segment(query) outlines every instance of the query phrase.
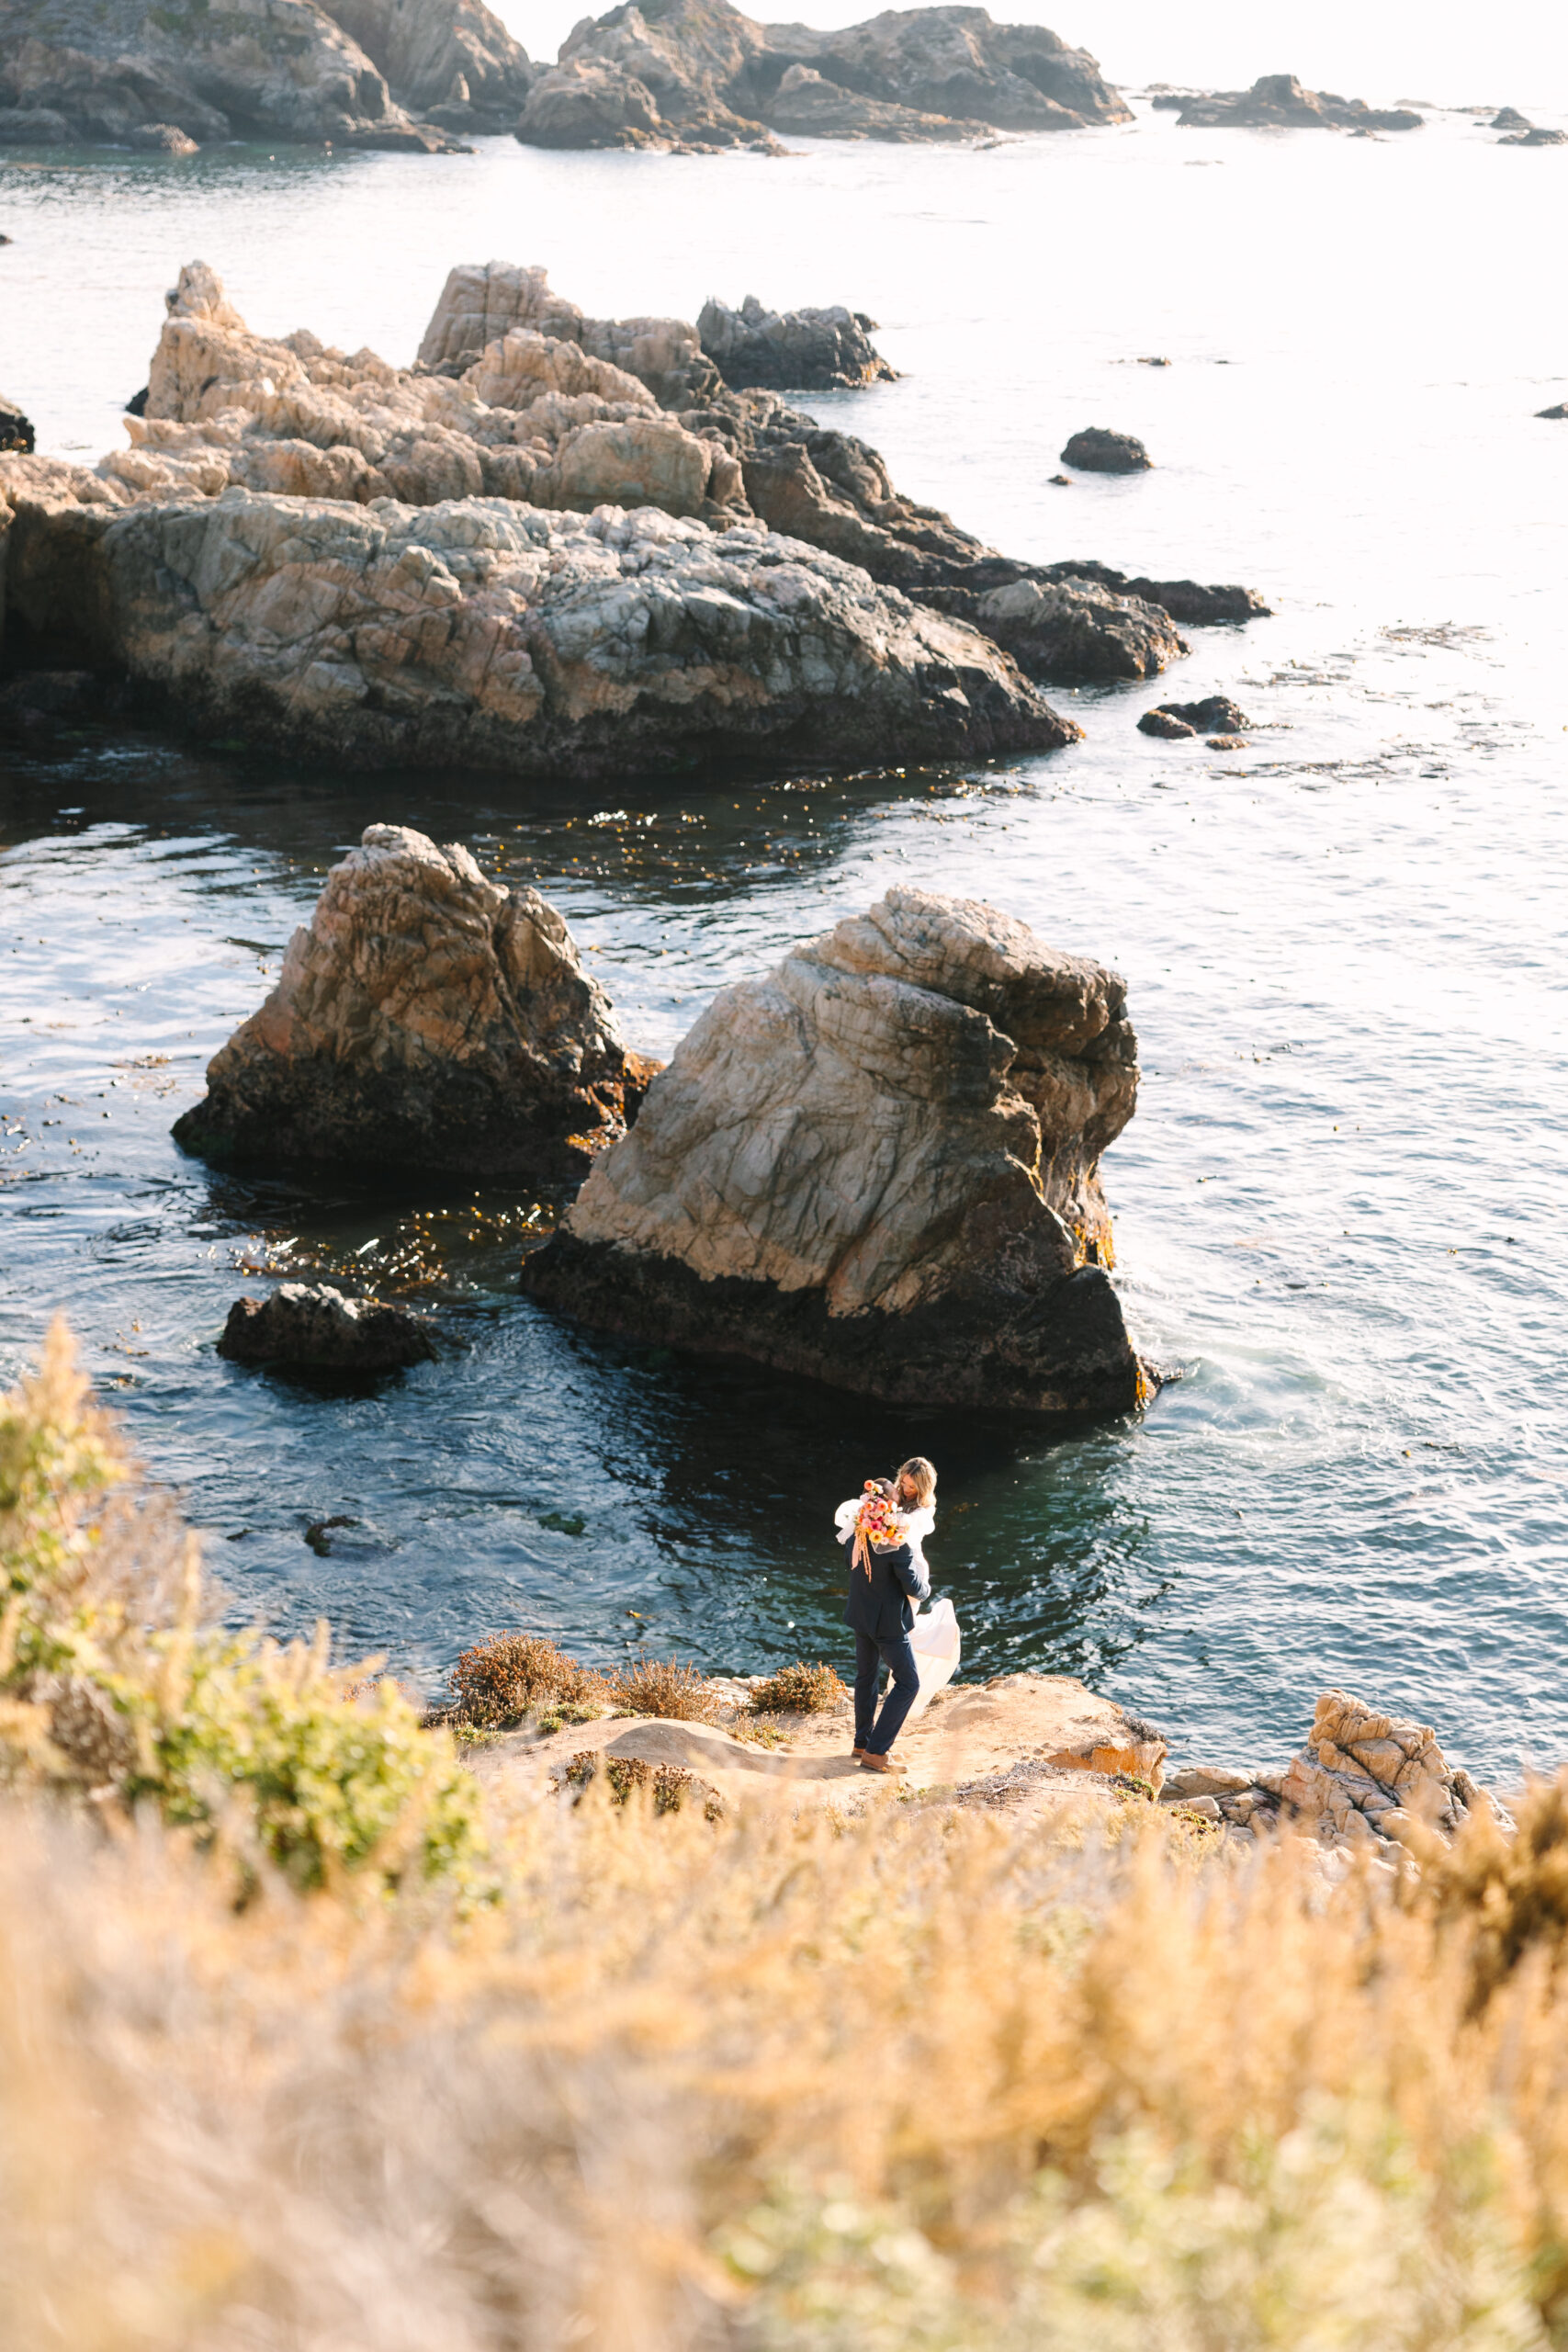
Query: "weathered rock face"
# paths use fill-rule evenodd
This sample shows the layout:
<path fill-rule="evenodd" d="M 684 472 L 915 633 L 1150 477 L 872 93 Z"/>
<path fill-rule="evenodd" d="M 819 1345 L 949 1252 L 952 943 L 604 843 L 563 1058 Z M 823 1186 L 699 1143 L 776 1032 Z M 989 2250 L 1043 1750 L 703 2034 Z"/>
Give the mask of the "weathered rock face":
<path fill-rule="evenodd" d="M 97 8 L 75 0 L 0 0 L 0 110 L 48 115 L 61 126 L 33 136 L 130 144 L 170 129 L 198 143 L 250 132 L 290 140 L 433 150 L 445 143 L 441 134 L 417 126 L 391 98 L 384 77 L 363 50 L 313 0 L 231 0 L 230 6 L 160 7 L 143 0 L 109 0 Z"/>
<path fill-rule="evenodd" d="M 584 971 L 563 920 L 536 891 L 490 883 L 461 845 L 441 847 L 408 827 L 372 825 L 345 861 L 332 869 L 310 925 L 294 933 L 276 988 L 208 1066 L 208 1095 L 178 1121 L 174 1133 L 185 1147 L 222 1161 L 362 1167 L 389 1175 L 413 1170 L 547 1182 L 581 1175 L 598 1152 L 624 1132 L 653 1067 L 626 1053 L 607 999 Z"/>
<path fill-rule="evenodd" d="M 1061 461 L 1081 470 L 1114 473 L 1128 473 L 1151 469 L 1153 463 L 1143 443 L 1133 435 L 1103 428 L 1089 428 L 1073 435 L 1060 453 Z"/>
<path fill-rule="evenodd" d="M 436 120 L 447 129 L 509 131 L 534 83 L 534 69 L 523 47 L 481 0 L 320 0 L 324 12 L 341 27 L 383 74 L 397 102 L 412 113 Z"/>
<path fill-rule="evenodd" d="M 1030 575 L 976 595 L 959 591 L 931 591 L 932 601 L 968 619 L 1010 653 L 1028 675 L 1063 680 L 1140 679 L 1156 674 L 1190 650 L 1162 607 L 1140 599 L 1117 594 L 1089 581 L 1049 582 Z"/>
<path fill-rule="evenodd" d="M 1107 1274 L 1111 1234 L 1097 1170 L 1100 1153 L 1133 1114 L 1138 1069 L 1122 980 L 1097 964 L 1048 951 L 1027 927 L 978 902 L 897 889 L 875 908 L 795 951 L 769 977 L 724 990 L 682 1043 L 627 1137 L 599 1162 L 557 1236 L 525 1261 L 525 1288 L 598 1326 L 647 1339 L 739 1354 L 890 1400 L 1052 1412 L 1126 1410 L 1142 1394 L 1142 1374 Z"/>
<path fill-rule="evenodd" d="M 886 12 L 860 26 L 824 33 L 801 25 L 761 25 L 722 0 L 646 0 L 578 25 L 561 50 L 561 68 L 613 75 L 598 105 L 609 117 L 650 105 L 654 114 L 635 123 L 635 143 L 693 147 L 763 143 L 767 129 L 830 137 L 942 141 L 971 136 L 985 127 L 1040 131 L 1131 119 L 1130 111 L 1102 79 L 1094 60 L 1041 27 L 996 25 L 983 8 L 954 6 Z M 518 136 L 536 139 L 538 120 L 532 99 Z"/>
<path fill-rule="evenodd" d="M 782 313 L 766 310 L 754 295 L 748 295 L 738 310 L 711 298 L 704 306 L 696 321 L 703 349 L 730 387 L 816 390 L 852 388 L 880 380 L 896 380 L 897 373 L 875 350 L 869 339 L 876 322 L 841 306 L 806 309 Z"/>
<path fill-rule="evenodd" d="M 1053 749 L 1079 736 L 989 639 L 873 583 L 863 572 L 745 522 L 722 532 L 646 507 L 557 515 L 502 499 L 468 498 L 426 509 L 227 491 L 218 497 L 117 504 L 111 485 L 70 467 L 19 458 L 0 461 L 0 496 L 11 508 L 6 613 L 44 644 L 118 667 L 163 693 L 185 720 L 354 767 L 457 764 L 522 776 L 596 777 L 685 764 L 698 755 L 846 763 Z"/>
<path fill-rule="evenodd" d="M 789 64 L 765 107 L 773 128 L 787 134 L 844 140 L 875 140 L 896 143 L 972 141 L 983 126 L 867 97 L 799 62 Z"/>
<path fill-rule="evenodd" d="M 824 34 L 792 26 L 764 27 L 772 54 L 800 59 L 866 96 L 942 117 L 1021 131 L 1047 130 L 1131 120 L 1131 111 L 1101 77 L 1095 60 L 1043 27 L 998 25 L 979 6 L 941 6 L 884 12 L 863 25 Z"/>
<path fill-rule="evenodd" d="M 492 261 L 452 269 L 419 348 L 418 366 L 423 368 L 459 377 L 479 360 L 489 345 L 517 329 L 581 346 L 584 353 L 637 379 L 660 406 L 677 412 L 721 389 L 719 372 L 704 352 L 696 327 L 686 321 L 645 316 L 618 321 L 590 319 L 573 302 L 551 290 L 545 269 Z"/>
<path fill-rule="evenodd" d="M 1423 116 L 1410 109 L 1371 109 L 1361 99 L 1348 100 L 1331 93 L 1306 91 L 1292 74 L 1263 75 L 1247 92 L 1215 93 L 1184 100 L 1177 127 L 1305 127 L 1400 130 L 1422 127 Z"/>
<path fill-rule="evenodd" d="M 535 82 L 515 127 L 515 136 L 524 144 L 553 149 L 671 149 L 684 146 L 664 126 L 656 99 L 642 82 L 615 66 L 591 60 L 573 60 L 541 74 Z"/>
<path fill-rule="evenodd" d="M 1415 1829 L 1450 1837 L 1472 1807 L 1486 1807 L 1510 1826 L 1501 1808 L 1461 1770 L 1449 1766 L 1431 1727 L 1376 1712 L 1348 1694 L 1335 1689 L 1319 1697 L 1309 1738 L 1282 1778 L 1280 1793 L 1285 1816 L 1302 1827 L 1351 1841 L 1405 1840 Z"/>
<path fill-rule="evenodd" d="M 35 432 L 33 424 L 17 404 L 0 393 L 0 453 L 31 454 L 35 446 Z"/>
<path fill-rule="evenodd" d="M 264 1301 L 243 1296 L 232 1305 L 216 1351 L 223 1358 L 244 1363 L 382 1373 L 434 1360 L 437 1352 L 429 1319 L 389 1304 L 344 1295 L 332 1286 L 286 1283 Z"/>

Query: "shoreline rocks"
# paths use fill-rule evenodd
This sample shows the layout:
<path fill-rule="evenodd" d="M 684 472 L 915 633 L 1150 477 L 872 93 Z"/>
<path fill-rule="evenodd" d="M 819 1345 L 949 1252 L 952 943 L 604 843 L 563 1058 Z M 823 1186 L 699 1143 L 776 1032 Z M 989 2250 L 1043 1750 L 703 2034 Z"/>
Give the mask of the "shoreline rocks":
<path fill-rule="evenodd" d="M 227 1360 L 247 1364 L 379 1374 L 437 1359 L 430 1319 L 381 1301 L 346 1295 L 333 1286 L 285 1283 L 264 1301 L 243 1296 L 231 1306 L 216 1352 Z"/>
<path fill-rule="evenodd" d="M 945 6 L 886 12 L 860 25 L 831 30 L 756 22 L 724 0 L 648 0 L 578 24 L 562 45 L 558 64 L 536 80 L 516 130 L 526 144 L 649 147 L 689 154 L 744 146 L 778 153 L 774 131 L 831 138 L 945 141 L 982 137 L 990 130 L 1033 132 L 1131 121 L 1131 112 L 1089 56 L 1043 27 L 995 24 L 982 7 Z"/>
<path fill-rule="evenodd" d="M 551 1182 L 581 1176 L 597 1154 L 624 1133 L 657 1066 L 626 1051 L 607 998 L 584 972 L 565 922 L 536 890 L 488 882 L 468 852 L 400 826 L 371 825 L 358 848 L 331 870 L 309 926 L 296 930 L 271 995 L 209 1063 L 207 1095 L 175 1124 L 182 1147 L 222 1164 L 355 1166 L 392 1178 L 413 1170 Z"/>
<path fill-rule="evenodd" d="M 1122 981 L 1099 965 L 1048 950 L 1024 925 L 978 902 L 897 888 L 869 912 L 796 949 L 772 975 L 723 990 L 650 1088 L 636 1128 L 597 1164 L 555 1237 L 524 1261 L 523 1289 L 592 1325 L 649 1341 L 738 1354 L 891 1401 L 1057 1415 L 1128 1411 L 1148 1390 L 1106 1270 L 1114 1255 L 1098 1160 L 1134 1113 L 1138 1067 Z"/>
<path fill-rule="evenodd" d="M 179 155 L 213 141 L 251 135 L 315 143 L 439 152 L 453 143 L 444 131 L 415 121 L 393 97 L 383 74 L 330 10 L 309 0 L 271 0 L 255 15 L 204 9 L 175 12 L 142 0 L 111 0 L 87 12 L 64 0 L 0 0 L 0 138 L 15 141 L 125 144 Z M 357 0 L 364 17 L 389 14 L 389 0 Z M 459 0 L 470 17 L 487 16 L 476 0 Z"/>
<path fill-rule="evenodd" d="M 1333 93 L 1307 91 L 1292 74 L 1261 75 L 1247 92 L 1211 93 L 1183 99 L 1158 96 L 1153 103 L 1180 106 L 1177 128 L 1324 128 L 1376 130 L 1407 130 L 1422 127 L 1423 116 L 1411 108 L 1373 109 L 1359 99 L 1346 99 Z"/>
<path fill-rule="evenodd" d="M 1137 723 L 1140 732 L 1171 741 L 1201 734 L 1237 737 L 1253 724 L 1233 700 L 1222 695 L 1213 695 L 1190 704 L 1171 703 L 1157 706 L 1143 713 Z"/>
<path fill-rule="evenodd" d="M 881 380 L 897 380 L 897 373 L 875 350 L 869 338 L 876 322 L 843 307 L 810 308 L 782 313 L 766 311 L 754 295 L 748 295 L 738 310 L 710 297 L 695 322 L 703 348 L 730 389 L 825 390 L 855 388 Z"/>
<path fill-rule="evenodd" d="M 31 455 L 35 447 L 35 429 L 33 424 L 17 404 L 0 393 L 0 454 Z"/>

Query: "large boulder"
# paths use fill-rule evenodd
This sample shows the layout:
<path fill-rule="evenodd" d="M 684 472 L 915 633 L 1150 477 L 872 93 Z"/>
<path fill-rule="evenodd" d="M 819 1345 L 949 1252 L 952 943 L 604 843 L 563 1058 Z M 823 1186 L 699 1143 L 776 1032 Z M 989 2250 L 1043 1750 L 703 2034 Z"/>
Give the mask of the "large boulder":
<path fill-rule="evenodd" d="M 433 117 L 448 127 L 499 131 L 510 130 L 532 86 L 535 72 L 525 50 L 482 0 L 319 0 L 321 7 L 358 45 L 385 77 L 397 104 L 415 114 Z"/>
<path fill-rule="evenodd" d="M 574 150 L 671 148 L 683 144 L 664 126 L 656 99 L 644 84 L 618 67 L 594 60 L 570 60 L 541 74 L 533 85 L 514 129 L 519 142 L 538 147 Z"/>
<path fill-rule="evenodd" d="M 1307 1742 L 1292 1759 L 1278 1788 L 1286 1819 L 1329 1840 L 1406 1842 L 1424 1832 L 1447 1839 L 1472 1811 L 1478 1809 L 1512 1826 L 1503 1810 L 1462 1769 L 1450 1766 L 1431 1727 L 1378 1712 L 1347 1692 L 1331 1689 L 1319 1698 Z"/>
<path fill-rule="evenodd" d="M 1261 76 L 1247 92 L 1210 93 L 1182 101 L 1177 127 L 1312 128 L 1401 130 L 1422 127 L 1423 116 L 1410 108 L 1372 109 L 1362 99 L 1348 100 L 1333 93 L 1307 91 L 1293 74 L 1279 74 Z"/>
<path fill-rule="evenodd" d="M 1110 473 L 1130 473 L 1152 469 L 1152 461 L 1143 443 L 1129 434 L 1104 428 L 1088 428 L 1073 435 L 1060 452 L 1062 461 L 1079 469 Z"/>
<path fill-rule="evenodd" d="M 738 389 L 752 386 L 778 389 L 821 390 L 852 388 L 897 378 L 897 372 L 875 350 L 869 339 L 876 322 L 842 306 L 809 308 L 781 313 L 766 310 L 754 295 L 748 295 L 738 310 L 711 297 L 704 305 L 696 322 L 703 347 L 728 384 Z"/>
<path fill-rule="evenodd" d="M 746 521 L 720 530 L 646 506 L 557 514 L 502 498 L 464 497 L 426 508 L 226 489 L 219 495 L 131 500 L 89 472 L 34 458 L 0 459 L 0 501 L 10 507 L 6 619 L 73 659 L 118 669 L 155 690 L 182 721 L 350 767 L 460 765 L 513 775 L 592 778 L 648 772 L 715 757 L 864 763 L 1054 749 L 1079 736 L 987 638 L 873 582 L 863 571 Z"/>
<path fill-rule="evenodd" d="M 434 1360 L 438 1354 L 429 1319 L 387 1302 L 346 1295 L 332 1286 L 286 1283 L 263 1301 L 245 1296 L 233 1302 L 217 1347 L 218 1355 L 241 1363 L 379 1374 Z"/>
<path fill-rule="evenodd" d="M 175 1124 L 183 1146 L 222 1162 L 357 1167 L 390 1176 L 418 1170 L 549 1182 L 580 1175 L 625 1130 L 653 1067 L 626 1053 L 607 998 L 584 971 L 564 921 L 536 891 L 487 881 L 468 852 L 400 826 L 370 825 L 359 848 L 331 870 L 310 924 L 294 932 L 276 987 L 209 1064 L 207 1095 Z"/>
<path fill-rule="evenodd" d="M 1134 1113 L 1137 1056 L 1122 979 L 1098 964 L 1047 949 L 1026 926 L 979 902 L 897 888 L 867 913 L 795 950 L 773 974 L 723 990 L 681 1044 L 627 1136 L 600 1159 L 557 1235 L 524 1262 L 525 1289 L 594 1325 L 649 1340 L 741 1355 L 898 1403 L 1001 1408 L 1034 1414 L 1126 1410 L 1144 1394 L 1144 1377 L 1108 1275 L 1111 1232 L 1099 1178 L 1100 1155 Z"/>
<path fill-rule="evenodd" d="M 1052 130 L 1132 120 L 1131 111 L 1101 77 L 1095 60 L 1043 27 L 995 24 L 982 7 L 952 6 L 883 12 L 861 25 L 821 34 L 794 26 L 765 27 L 770 51 L 807 63 L 868 97 L 945 118 L 1021 131 Z"/>
<path fill-rule="evenodd" d="M 1028 576 L 973 597 L 953 591 L 941 599 L 945 607 L 962 614 L 1012 655 L 1028 675 L 1090 682 L 1152 677 L 1190 650 L 1165 609 L 1138 598 L 1120 595 L 1089 580 L 1045 582 Z"/>
<path fill-rule="evenodd" d="M 360 46 L 312 0 L 269 0 L 175 10 L 142 0 L 107 0 L 89 9 L 72 0 L 0 0 L 0 108 L 57 116 L 70 140 L 132 145 L 149 130 L 172 129 L 200 143 L 250 132 L 280 139 L 430 151 L 446 143 L 441 134 L 417 126 L 391 97 L 384 76 Z"/>

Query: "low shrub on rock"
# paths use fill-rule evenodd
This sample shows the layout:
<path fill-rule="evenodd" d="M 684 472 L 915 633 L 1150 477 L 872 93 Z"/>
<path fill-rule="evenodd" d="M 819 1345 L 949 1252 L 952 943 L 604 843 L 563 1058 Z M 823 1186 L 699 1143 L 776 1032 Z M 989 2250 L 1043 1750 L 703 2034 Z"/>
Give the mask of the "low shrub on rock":
<path fill-rule="evenodd" d="M 539 1708 L 585 1721 L 609 1704 L 609 1689 L 604 1678 L 567 1656 L 550 1638 L 507 1631 L 468 1649 L 458 1658 L 448 1678 L 455 1702 L 449 1720 L 456 1725 L 499 1731 L 515 1728 Z"/>
<path fill-rule="evenodd" d="M 715 1721 L 723 1702 L 698 1668 L 671 1661 L 641 1660 L 608 1678 L 610 1702 L 616 1713 L 676 1720 Z"/>
<path fill-rule="evenodd" d="M 849 1695 L 847 1687 L 832 1666 L 822 1661 L 808 1667 L 803 1660 L 782 1668 L 754 1686 L 749 1702 L 753 1713 L 814 1713 L 829 1712 Z"/>

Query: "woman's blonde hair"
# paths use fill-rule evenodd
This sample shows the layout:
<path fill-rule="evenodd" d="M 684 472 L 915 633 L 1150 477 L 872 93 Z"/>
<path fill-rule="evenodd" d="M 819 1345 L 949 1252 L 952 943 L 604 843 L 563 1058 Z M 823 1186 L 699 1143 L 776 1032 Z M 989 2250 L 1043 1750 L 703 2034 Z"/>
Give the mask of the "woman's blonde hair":
<path fill-rule="evenodd" d="M 902 1464 L 897 1475 L 898 1483 L 908 1477 L 915 1487 L 919 1508 L 929 1507 L 933 1501 L 937 1477 L 935 1467 L 927 1458 L 916 1456 L 909 1459 Z"/>

